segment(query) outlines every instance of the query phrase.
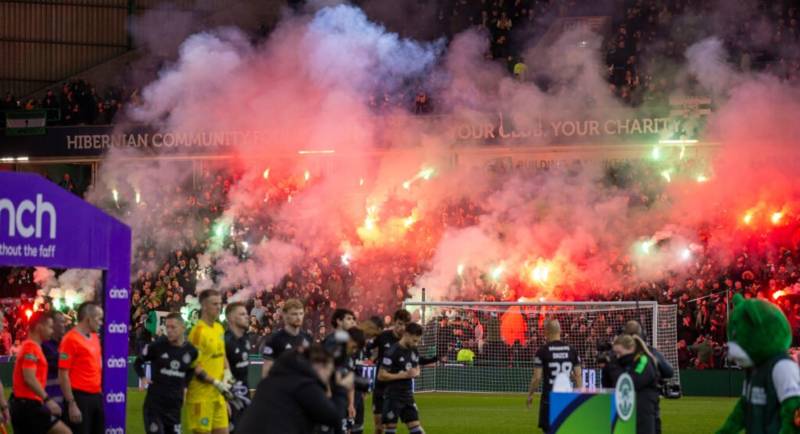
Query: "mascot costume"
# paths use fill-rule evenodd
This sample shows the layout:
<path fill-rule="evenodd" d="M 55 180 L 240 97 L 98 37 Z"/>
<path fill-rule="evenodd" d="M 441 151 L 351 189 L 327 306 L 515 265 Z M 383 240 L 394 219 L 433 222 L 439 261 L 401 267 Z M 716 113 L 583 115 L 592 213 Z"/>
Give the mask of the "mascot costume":
<path fill-rule="evenodd" d="M 731 414 L 717 434 L 737 434 L 743 431 L 749 434 L 781 434 L 800 433 L 800 368 L 796 362 L 789 357 L 788 352 L 792 338 L 792 333 L 787 319 L 778 307 L 764 300 L 750 299 L 746 300 L 739 293 L 733 297 L 733 309 L 730 315 L 728 329 L 729 358 L 736 361 L 747 370 L 742 395 Z"/>

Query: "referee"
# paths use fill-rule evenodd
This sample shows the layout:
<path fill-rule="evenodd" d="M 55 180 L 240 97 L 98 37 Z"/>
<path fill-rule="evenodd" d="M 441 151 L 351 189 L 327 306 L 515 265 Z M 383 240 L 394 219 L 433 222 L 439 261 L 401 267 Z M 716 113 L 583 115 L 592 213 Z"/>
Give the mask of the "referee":
<path fill-rule="evenodd" d="M 74 434 L 103 434 L 105 425 L 103 409 L 102 386 L 102 353 L 100 340 L 97 333 L 103 321 L 103 309 L 93 302 L 85 302 L 79 306 L 77 313 L 78 317 L 78 324 L 64 336 L 59 349 L 60 354 L 59 367 L 59 380 L 67 408 L 69 425 Z"/>
<path fill-rule="evenodd" d="M 186 341 L 184 336 L 185 328 L 184 321 L 179 313 L 170 313 L 165 319 L 166 337 L 145 346 L 134 364 L 135 371 L 141 380 L 143 385 L 149 385 L 143 408 L 144 424 L 145 429 L 148 433 L 159 434 L 176 434 L 181 433 L 181 409 L 183 404 L 184 394 L 189 379 L 194 369 L 194 364 L 198 356 L 196 348 Z M 151 362 L 151 380 L 146 379 L 144 367 L 145 362 Z"/>
<path fill-rule="evenodd" d="M 49 314 L 42 312 L 36 312 L 29 320 L 29 338 L 23 342 L 17 356 L 13 372 L 13 394 L 11 398 L 11 404 L 12 426 L 15 432 L 29 434 L 70 434 L 70 429 L 59 419 L 62 409 L 45 390 L 48 372 L 48 364 L 42 349 L 42 342 L 49 340 L 53 333 L 53 317 Z"/>

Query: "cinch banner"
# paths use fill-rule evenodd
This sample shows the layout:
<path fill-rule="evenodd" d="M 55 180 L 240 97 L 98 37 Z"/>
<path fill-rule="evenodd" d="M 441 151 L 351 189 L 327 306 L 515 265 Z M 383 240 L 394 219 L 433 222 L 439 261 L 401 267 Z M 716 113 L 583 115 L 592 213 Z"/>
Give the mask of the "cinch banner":
<path fill-rule="evenodd" d="M 64 269 L 68 268 L 97 269 L 103 271 L 103 293 L 99 301 L 104 308 L 105 314 L 101 336 L 103 347 L 103 393 L 106 424 L 105 433 L 124 433 L 126 411 L 128 338 L 130 299 L 131 232 L 127 226 L 69 192 L 37 175 L 26 173 L 0 172 L 0 265 L 13 266 L 39 266 Z"/>

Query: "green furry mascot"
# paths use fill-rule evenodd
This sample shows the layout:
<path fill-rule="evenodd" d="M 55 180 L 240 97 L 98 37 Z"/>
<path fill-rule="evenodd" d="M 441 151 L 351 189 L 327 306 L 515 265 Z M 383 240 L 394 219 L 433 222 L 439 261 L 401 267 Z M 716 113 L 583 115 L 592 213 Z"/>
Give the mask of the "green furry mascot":
<path fill-rule="evenodd" d="M 746 300 L 738 294 L 733 297 L 733 310 L 730 315 L 728 329 L 729 358 L 734 360 L 747 369 L 742 395 L 731 414 L 717 434 L 737 434 L 743 430 L 748 434 L 781 434 L 800 433 L 800 367 L 789 357 L 787 352 L 791 343 L 792 335 L 789 323 L 779 308 L 767 301 L 754 299 Z"/>

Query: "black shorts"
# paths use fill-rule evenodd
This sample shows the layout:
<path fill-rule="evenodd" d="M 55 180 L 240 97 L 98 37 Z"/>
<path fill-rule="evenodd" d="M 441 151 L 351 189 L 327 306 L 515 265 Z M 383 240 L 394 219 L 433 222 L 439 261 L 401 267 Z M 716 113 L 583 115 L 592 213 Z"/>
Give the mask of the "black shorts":
<path fill-rule="evenodd" d="M 20 399 L 12 396 L 10 400 L 10 414 L 12 422 L 12 426 L 15 433 L 36 434 L 46 434 L 60 419 L 52 414 L 42 402 L 26 399 Z"/>
<path fill-rule="evenodd" d="M 541 397 L 539 411 L 539 421 L 538 426 L 546 433 L 550 430 L 549 418 L 549 407 L 550 409 L 549 401 L 549 397 L 543 394 Z"/>
<path fill-rule="evenodd" d="M 377 382 L 373 391 L 372 408 L 373 415 L 381 415 L 383 411 L 383 406 L 385 389 L 385 385 Z"/>
<path fill-rule="evenodd" d="M 97 394 L 89 393 L 77 390 L 73 390 L 73 394 L 76 404 L 81 412 L 82 416 L 81 422 L 77 424 L 67 423 L 72 430 L 73 434 L 103 434 L 105 430 L 104 405 L 103 394 Z M 65 417 L 68 420 L 67 414 Z"/>
<path fill-rule="evenodd" d="M 396 424 L 400 420 L 406 424 L 419 420 L 419 416 L 417 407 L 414 401 L 413 397 L 401 397 L 385 396 L 383 402 L 382 423 L 387 424 Z"/>
<path fill-rule="evenodd" d="M 182 434 L 181 421 L 181 408 L 165 408 L 164 406 L 146 401 L 143 407 L 144 428 L 146 433 L 151 434 Z"/>

